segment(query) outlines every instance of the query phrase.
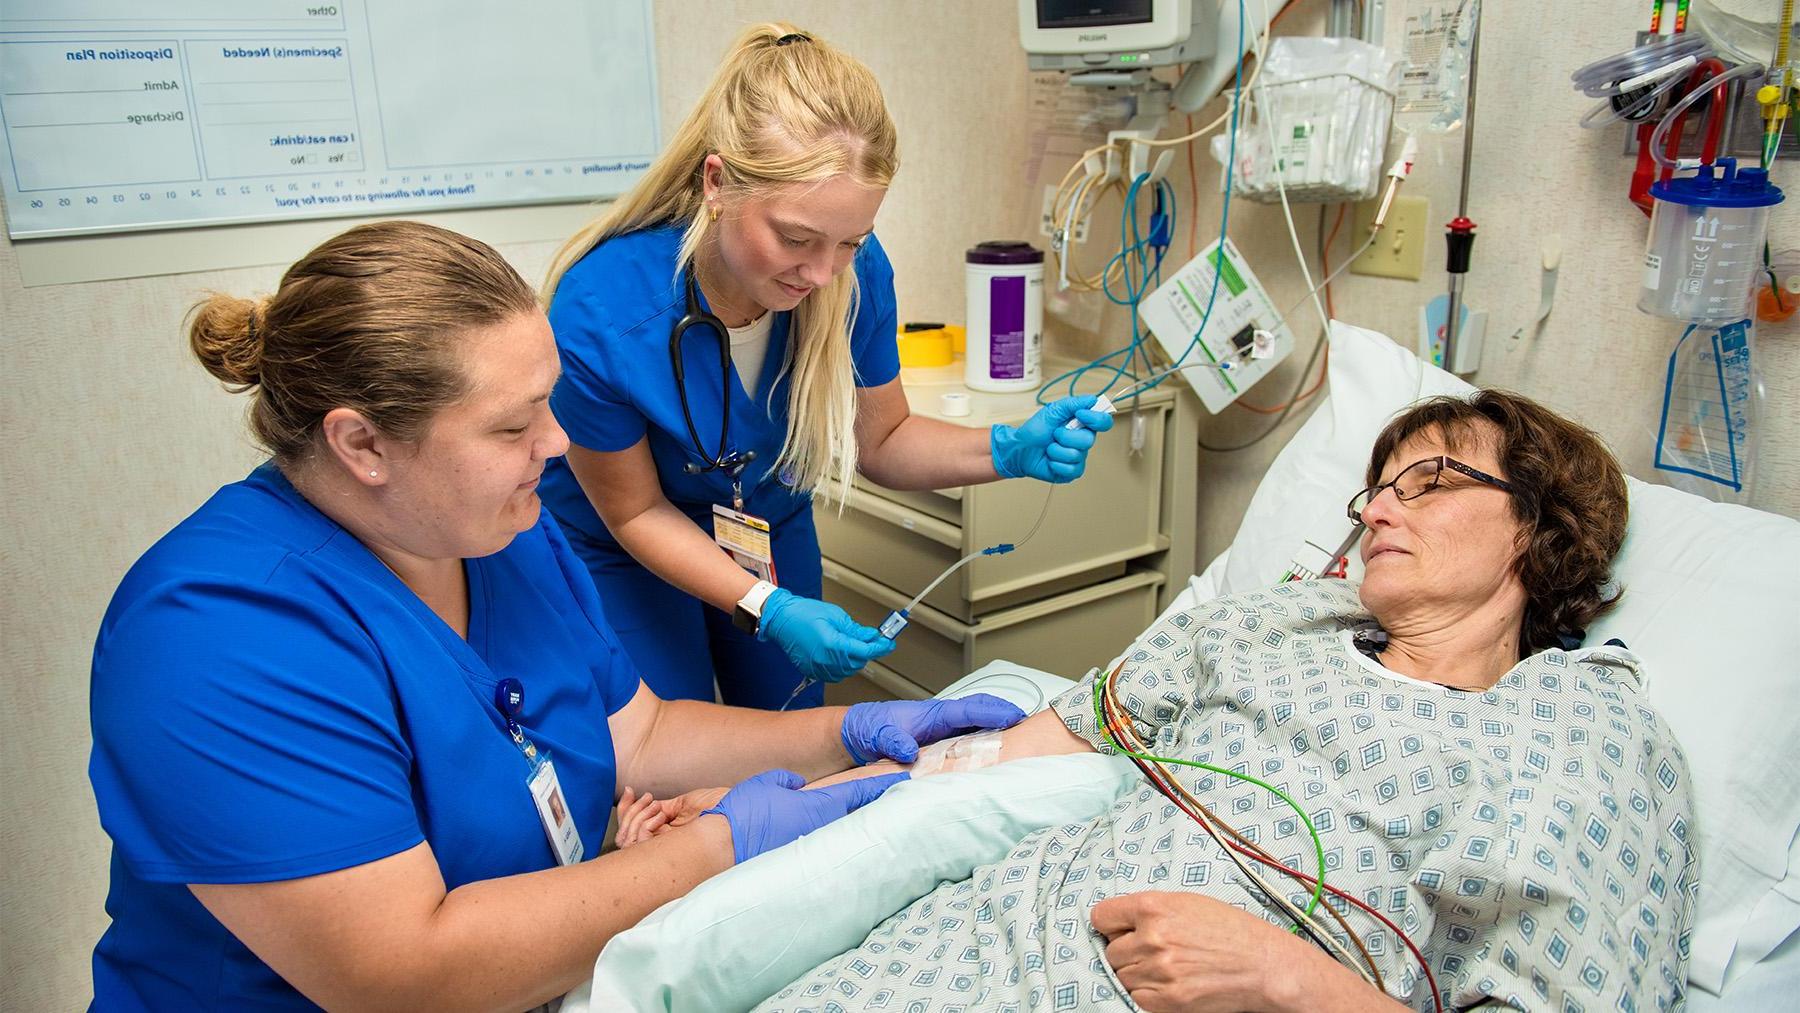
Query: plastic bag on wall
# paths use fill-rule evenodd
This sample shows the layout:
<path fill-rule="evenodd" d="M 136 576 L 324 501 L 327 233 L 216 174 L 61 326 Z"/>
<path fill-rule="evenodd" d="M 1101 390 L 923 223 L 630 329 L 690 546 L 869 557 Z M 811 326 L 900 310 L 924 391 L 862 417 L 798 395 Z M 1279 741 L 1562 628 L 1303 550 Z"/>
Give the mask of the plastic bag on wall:
<path fill-rule="evenodd" d="M 1655 467 L 1666 475 L 1670 485 L 1719 501 L 1746 502 L 1750 497 L 1755 468 L 1755 443 L 1764 395 L 1762 380 L 1754 365 L 1754 331 L 1746 319 L 1714 329 L 1691 323 L 1685 328 L 1669 359 L 1655 453 Z"/>

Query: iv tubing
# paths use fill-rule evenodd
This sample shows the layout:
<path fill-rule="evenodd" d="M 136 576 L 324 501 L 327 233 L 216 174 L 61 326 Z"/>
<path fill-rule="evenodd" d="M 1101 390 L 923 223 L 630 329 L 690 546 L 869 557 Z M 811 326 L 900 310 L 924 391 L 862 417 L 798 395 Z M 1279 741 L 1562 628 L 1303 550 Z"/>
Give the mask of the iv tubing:
<path fill-rule="evenodd" d="M 1621 120 L 1632 122 L 1647 121 L 1666 95 L 1685 81 L 1684 72 L 1712 55 L 1712 45 L 1700 32 L 1663 37 L 1635 48 L 1588 64 L 1571 75 L 1571 80 L 1581 94 L 1603 100 L 1580 119 L 1583 128 L 1602 127 Z"/>
<path fill-rule="evenodd" d="M 1003 543 L 976 551 L 962 558 L 947 568 L 899 611 L 902 616 L 906 615 L 946 579 L 972 561 L 983 556 L 1006 554 L 1027 543 L 1037 533 L 1045 518 L 1056 489 L 1052 484 L 1037 519 L 1025 535 L 1015 543 Z"/>
<path fill-rule="evenodd" d="M 1662 152 L 1665 139 L 1675 118 L 1701 99 L 1713 93 L 1733 80 L 1763 74 L 1765 68 L 1758 64 L 1744 63 L 1708 81 L 1702 86 L 1692 91 L 1673 106 L 1658 124 L 1650 139 L 1650 154 L 1659 166 L 1671 169 L 1684 167 L 1677 161 L 1670 159 Z"/>
<path fill-rule="evenodd" d="M 946 579 L 970 562 L 989 553 L 989 549 L 982 549 L 968 555 L 949 566 L 900 610 L 903 615 L 909 613 L 920 601 L 934 590 Z"/>
<path fill-rule="evenodd" d="M 1591 63 L 1571 74 L 1571 82 L 1585 95 L 1596 98 L 1607 98 L 1648 82 L 1640 79 L 1690 57 L 1696 60 L 1706 55 L 1712 48 L 1704 37 L 1696 33 L 1667 37 Z"/>

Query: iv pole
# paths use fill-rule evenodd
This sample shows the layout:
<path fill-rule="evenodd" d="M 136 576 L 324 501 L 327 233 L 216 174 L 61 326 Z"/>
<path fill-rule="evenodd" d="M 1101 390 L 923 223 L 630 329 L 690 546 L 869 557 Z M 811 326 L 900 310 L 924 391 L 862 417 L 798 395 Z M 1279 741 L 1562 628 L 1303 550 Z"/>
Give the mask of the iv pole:
<path fill-rule="evenodd" d="M 1469 269 L 1476 226 L 1467 216 L 1472 160 L 1472 146 L 1475 117 L 1482 4 L 1476 3 L 1471 33 L 1468 84 L 1463 123 L 1464 133 L 1458 215 L 1447 226 L 1448 313 L 1445 322 L 1442 356 L 1445 371 L 1455 372 L 1453 349 L 1459 325 L 1464 277 Z"/>

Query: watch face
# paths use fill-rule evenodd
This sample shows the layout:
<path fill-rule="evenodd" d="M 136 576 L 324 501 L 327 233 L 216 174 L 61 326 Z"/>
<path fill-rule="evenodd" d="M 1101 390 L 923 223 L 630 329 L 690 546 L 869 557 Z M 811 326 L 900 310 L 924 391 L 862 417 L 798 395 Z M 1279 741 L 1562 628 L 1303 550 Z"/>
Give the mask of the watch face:
<path fill-rule="evenodd" d="M 760 618 L 750 612 L 743 605 L 739 604 L 733 609 L 733 624 L 739 629 L 749 633 L 756 633 Z"/>

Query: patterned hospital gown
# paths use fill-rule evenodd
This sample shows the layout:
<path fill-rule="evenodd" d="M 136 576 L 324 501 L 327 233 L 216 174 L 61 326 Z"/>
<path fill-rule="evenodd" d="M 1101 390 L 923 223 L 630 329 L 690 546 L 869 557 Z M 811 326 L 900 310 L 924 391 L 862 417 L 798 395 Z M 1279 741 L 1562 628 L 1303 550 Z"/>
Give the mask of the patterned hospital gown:
<path fill-rule="evenodd" d="M 1526 1011 L 1669 1010 L 1681 1004 L 1699 879 L 1685 760 L 1664 723 L 1642 698 L 1635 658 L 1618 649 L 1542 652 L 1519 663 L 1488 692 L 1465 692 L 1389 673 L 1356 649 L 1352 633 L 1373 624 L 1349 583 L 1317 580 L 1216 600 L 1164 618 L 1134 645 L 1119 676 L 1119 696 L 1157 752 L 1257 776 L 1281 788 L 1305 808 L 1325 844 L 1328 883 L 1351 892 L 1400 924 L 1431 961 L 1446 1010 L 1494 1001 Z M 1113 976 L 1088 914 L 1105 897 L 1153 889 L 1200 892 L 1284 924 L 1193 822 L 1147 785 L 1090 822 L 1036 831 L 1002 860 L 930 893 L 875 927 L 861 946 L 814 969 L 758 1008 L 782 1013 L 877 1010 L 917 1013 L 1135 1008 Z M 1293 868 L 1316 869 L 1311 839 L 1291 808 L 1254 785 L 1195 768 L 1176 767 L 1177 776 L 1217 814 Z M 1433 1008 L 1425 979 L 1397 937 L 1364 913 L 1347 910 L 1395 998 L 1420 1011 Z M 1052 703 L 1069 728 L 1100 747 L 1090 678 Z"/>

